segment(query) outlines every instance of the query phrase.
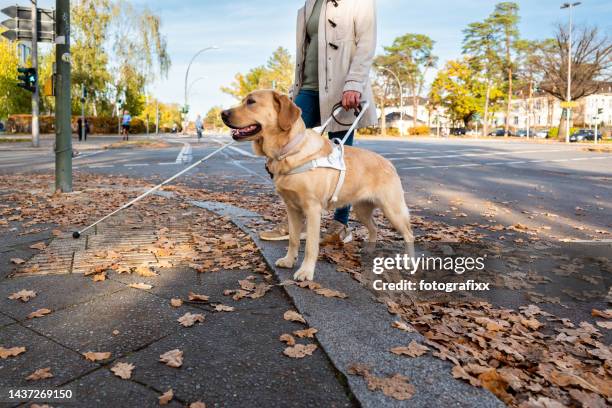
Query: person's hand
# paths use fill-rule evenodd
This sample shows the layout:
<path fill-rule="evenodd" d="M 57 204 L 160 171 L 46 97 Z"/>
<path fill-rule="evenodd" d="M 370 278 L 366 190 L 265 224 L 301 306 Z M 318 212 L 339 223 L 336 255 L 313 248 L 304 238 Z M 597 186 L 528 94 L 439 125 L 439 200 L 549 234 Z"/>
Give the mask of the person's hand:
<path fill-rule="evenodd" d="M 343 93 L 342 104 L 343 108 L 348 111 L 350 109 L 356 109 L 359 107 L 361 95 L 359 92 L 353 91 L 346 91 Z"/>

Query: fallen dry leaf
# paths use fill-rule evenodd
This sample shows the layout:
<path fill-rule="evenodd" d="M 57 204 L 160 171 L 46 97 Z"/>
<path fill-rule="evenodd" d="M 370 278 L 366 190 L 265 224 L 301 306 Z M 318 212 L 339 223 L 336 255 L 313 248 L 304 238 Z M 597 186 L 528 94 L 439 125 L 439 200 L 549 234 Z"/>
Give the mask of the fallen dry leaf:
<path fill-rule="evenodd" d="M 46 308 L 42 308 L 30 313 L 27 317 L 27 319 L 30 319 L 42 317 L 47 314 L 51 313 L 51 310 Z"/>
<path fill-rule="evenodd" d="M 13 357 L 25 352 L 27 348 L 23 347 L 19 347 L 5 348 L 1 346 L 0 347 L 0 357 L 1 359 L 5 359 L 9 357 Z"/>
<path fill-rule="evenodd" d="M 463 379 L 469 381 L 471 385 L 476 386 L 481 386 L 481 381 L 467 373 L 464 368 L 458 365 L 455 365 L 452 370 L 452 374 L 454 378 L 461 379 Z"/>
<path fill-rule="evenodd" d="M 354 364 L 348 368 L 349 374 L 363 376 L 366 382 L 369 390 L 374 391 L 378 390 L 382 391 L 384 395 L 391 397 L 398 400 L 406 400 L 412 398 L 415 392 L 414 386 L 408 382 L 408 378 L 399 374 L 395 374 L 389 377 L 377 377 L 371 374 L 367 366 L 360 364 Z"/>
<path fill-rule="evenodd" d="M 285 320 L 289 321 L 300 322 L 306 324 L 306 322 L 302 315 L 294 311 L 290 310 L 289 310 L 285 312 L 283 316 Z"/>
<path fill-rule="evenodd" d="M 597 326 L 601 327 L 605 329 L 612 330 L 612 321 L 598 321 L 596 322 Z"/>
<path fill-rule="evenodd" d="M 612 309 L 608 309 L 604 311 L 601 311 L 596 309 L 592 309 L 591 315 L 594 317 L 600 317 L 606 319 L 612 319 Z"/>
<path fill-rule="evenodd" d="M 131 376 L 132 372 L 135 367 L 133 364 L 129 363 L 119 362 L 112 367 L 111 370 L 115 375 L 123 379 L 129 379 Z"/>
<path fill-rule="evenodd" d="M 222 312 L 232 312 L 236 309 L 234 307 L 221 304 L 217 304 L 216 306 L 215 304 L 215 311 Z"/>
<path fill-rule="evenodd" d="M 20 258 L 11 258 L 10 260 L 13 264 L 20 265 L 26 262 L 26 261 Z"/>
<path fill-rule="evenodd" d="M 206 302 L 209 300 L 209 296 L 205 295 L 197 294 L 189 291 L 188 298 L 191 301 L 197 302 L 200 301 Z"/>
<path fill-rule="evenodd" d="M 196 322 L 203 322 L 205 318 L 203 314 L 193 314 L 189 312 L 187 312 L 187 313 L 178 319 L 179 323 L 183 326 L 185 327 L 189 327 L 193 326 Z"/>
<path fill-rule="evenodd" d="M 327 288 L 319 288 L 314 290 L 315 292 L 316 293 L 325 297 L 330 297 L 345 298 L 349 297 L 345 293 L 335 290 Z"/>
<path fill-rule="evenodd" d="M 425 346 L 420 344 L 414 340 L 407 346 L 403 346 L 392 348 L 390 351 L 395 354 L 400 355 L 406 355 L 412 357 L 417 357 L 422 355 L 428 352 L 429 348 Z"/>
<path fill-rule="evenodd" d="M 309 329 L 298 330 L 294 331 L 293 334 L 300 338 L 313 338 L 314 336 L 318 331 L 318 329 L 314 328 L 307 328 Z"/>
<path fill-rule="evenodd" d="M 44 250 L 45 250 L 47 246 L 46 245 L 44 242 L 40 242 L 35 244 L 29 246 L 29 248 L 33 249 Z"/>
<path fill-rule="evenodd" d="M 20 300 L 23 302 L 27 302 L 31 299 L 35 297 L 36 297 L 37 293 L 35 291 L 29 290 L 25 290 L 25 289 L 14 293 L 9 296 L 8 298 L 12 300 Z"/>
<path fill-rule="evenodd" d="M 82 355 L 88 360 L 93 362 L 107 359 L 111 357 L 111 353 L 109 352 L 87 352 Z"/>
<path fill-rule="evenodd" d="M 198 401 L 191 403 L 189 406 L 189 408 L 206 408 L 206 404 L 200 401 Z"/>
<path fill-rule="evenodd" d="M 159 397 L 158 396 L 159 401 L 159 405 L 165 405 L 169 403 L 172 400 L 173 396 L 173 391 L 174 390 L 170 389 L 164 393 Z"/>
<path fill-rule="evenodd" d="M 482 385 L 482 387 L 487 389 L 507 404 L 511 403 L 513 398 L 507 391 L 508 385 L 507 381 L 498 373 L 496 369 L 492 369 L 479 375 L 478 378 Z"/>
<path fill-rule="evenodd" d="M 279 338 L 280 341 L 285 343 L 289 346 L 292 346 L 296 344 L 296 342 L 294 338 L 290 334 L 284 333 L 286 334 L 282 334 Z"/>
<path fill-rule="evenodd" d="M 133 283 L 128 286 L 136 289 L 147 290 L 151 289 L 153 287 L 152 285 L 140 282 L 138 283 Z"/>
<path fill-rule="evenodd" d="M 147 264 L 143 264 L 145 265 L 140 265 L 135 268 L 134 272 L 140 276 L 145 277 L 149 277 L 158 276 L 158 274 Z"/>
<path fill-rule="evenodd" d="M 101 273 L 100 273 L 93 275 L 93 279 L 92 277 L 93 282 L 98 282 L 107 280 L 106 279 L 106 274 L 107 273 L 103 272 Z"/>
<path fill-rule="evenodd" d="M 409 326 L 405 323 L 401 321 L 395 321 L 392 323 L 392 327 L 399 329 L 403 331 L 410 332 L 415 332 L 415 330 L 411 327 Z"/>
<path fill-rule="evenodd" d="M 45 368 L 38 369 L 33 372 L 33 373 L 26 377 L 26 380 L 31 381 L 35 381 L 50 378 L 54 377 L 53 376 L 52 372 L 51 374 L 51 370 L 50 366 Z"/>
<path fill-rule="evenodd" d="M 288 347 L 282 352 L 287 356 L 293 358 L 302 358 L 308 355 L 312 355 L 313 352 L 317 349 L 317 345 L 313 344 L 304 345 L 302 344 L 297 344 L 292 347 Z"/>
<path fill-rule="evenodd" d="M 178 298 L 172 298 L 170 301 L 171 306 L 174 307 L 180 307 L 183 303 L 182 299 Z"/>
<path fill-rule="evenodd" d="M 165 363 L 168 367 L 178 368 L 182 365 L 183 361 L 183 352 L 178 349 L 173 349 L 161 355 L 159 361 Z"/>

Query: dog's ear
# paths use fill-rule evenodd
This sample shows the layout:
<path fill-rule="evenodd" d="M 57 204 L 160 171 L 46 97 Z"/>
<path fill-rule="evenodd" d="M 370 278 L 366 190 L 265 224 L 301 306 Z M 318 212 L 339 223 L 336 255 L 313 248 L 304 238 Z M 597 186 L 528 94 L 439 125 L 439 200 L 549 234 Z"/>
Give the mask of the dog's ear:
<path fill-rule="evenodd" d="M 274 101 L 276 109 L 278 113 L 278 125 L 281 130 L 286 131 L 290 129 L 293 125 L 299 118 L 301 114 L 301 109 L 294 104 L 287 95 L 281 94 L 274 91 Z"/>

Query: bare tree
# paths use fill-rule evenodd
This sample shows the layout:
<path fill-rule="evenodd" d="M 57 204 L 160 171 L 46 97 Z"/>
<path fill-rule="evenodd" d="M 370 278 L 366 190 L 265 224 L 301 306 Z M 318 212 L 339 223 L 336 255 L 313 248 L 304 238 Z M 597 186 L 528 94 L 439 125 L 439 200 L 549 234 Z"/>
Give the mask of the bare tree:
<path fill-rule="evenodd" d="M 571 86 L 570 93 L 572 102 L 597 92 L 602 82 L 612 81 L 612 40 L 606 35 L 600 34 L 598 28 L 578 27 L 572 39 L 571 78 Z M 540 87 L 543 91 L 560 100 L 566 100 L 567 88 L 568 42 L 569 36 L 567 26 L 559 25 L 557 30 L 555 38 L 542 43 L 540 58 L 534 60 L 540 70 L 545 73 Z M 561 119 L 559 127 L 559 138 L 565 139 L 565 114 Z"/>

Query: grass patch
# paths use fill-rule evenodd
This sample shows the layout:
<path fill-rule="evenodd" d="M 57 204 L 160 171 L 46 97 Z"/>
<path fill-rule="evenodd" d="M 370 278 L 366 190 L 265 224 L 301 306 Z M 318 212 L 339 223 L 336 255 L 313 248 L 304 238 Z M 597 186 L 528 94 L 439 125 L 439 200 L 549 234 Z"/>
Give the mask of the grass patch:
<path fill-rule="evenodd" d="M 144 148 L 167 148 L 171 146 L 169 143 L 159 140 L 134 140 L 132 141 L 122 141 L 110 144 L 105 147 L 107 149 L 121 149 Z"/>
<path fill-rule="evenodd" d="M 30 142 L 31 140 L 32 139 L 26 138 L 1 138 L 0 136 L 0 143 L 21 143 Z"/>

